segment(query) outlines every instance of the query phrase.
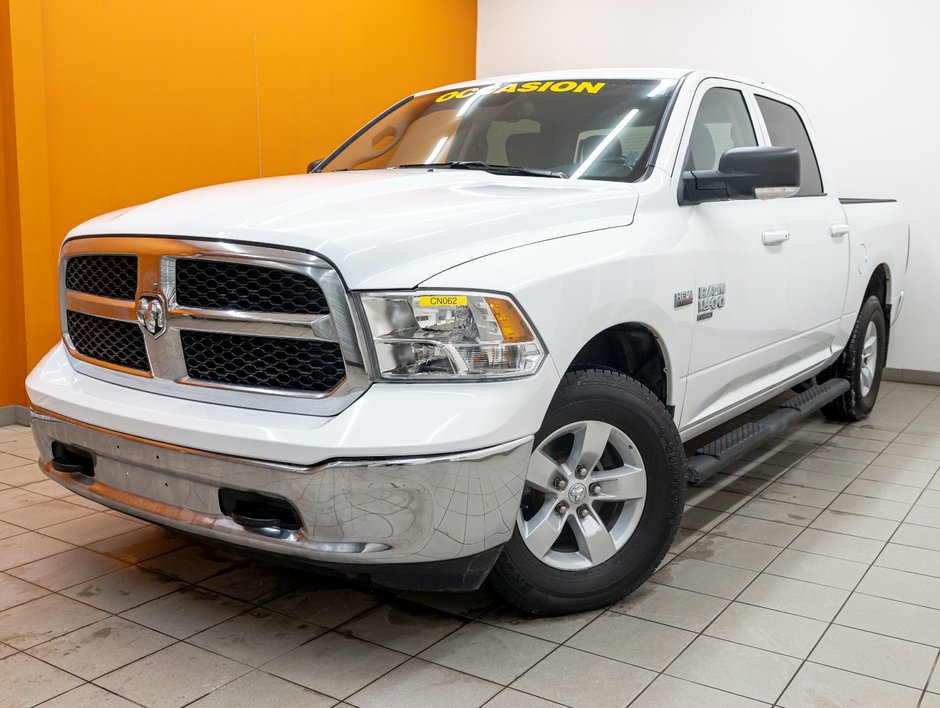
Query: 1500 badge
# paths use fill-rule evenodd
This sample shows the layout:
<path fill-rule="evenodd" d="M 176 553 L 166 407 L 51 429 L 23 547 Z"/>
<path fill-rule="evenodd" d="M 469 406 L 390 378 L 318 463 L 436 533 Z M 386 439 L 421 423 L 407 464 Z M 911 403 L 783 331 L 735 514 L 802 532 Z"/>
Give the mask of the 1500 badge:
<path fill-rule="evenodd" d="M 715 310 L 723 308 L 725 304 L 725 298 L 726 286 L 724 282 L 698 287 L 698 292 L 697 321 L 705 320 L 712 317 Z"/>

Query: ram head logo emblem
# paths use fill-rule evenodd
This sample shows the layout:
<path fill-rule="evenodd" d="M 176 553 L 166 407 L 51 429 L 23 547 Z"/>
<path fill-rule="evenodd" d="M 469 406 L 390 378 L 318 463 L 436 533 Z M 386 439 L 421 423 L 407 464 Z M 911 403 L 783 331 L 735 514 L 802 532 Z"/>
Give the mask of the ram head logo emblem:
<path fill-rule="evenodd" d="M 156 338 L 163 334 L 166 328 L 166 321 L 165 308 L 162 301 L 159 297 L 151 296 L 144 296 L 139 298 L 136 309 L 138 322 L 144 328 L 152 335 Z"/>

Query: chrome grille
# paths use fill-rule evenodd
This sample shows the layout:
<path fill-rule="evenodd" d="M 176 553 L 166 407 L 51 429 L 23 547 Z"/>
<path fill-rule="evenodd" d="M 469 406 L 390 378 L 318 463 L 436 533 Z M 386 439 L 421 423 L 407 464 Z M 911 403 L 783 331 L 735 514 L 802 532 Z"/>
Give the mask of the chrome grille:
<path fill-rule="evenodd" d="M 315 282 L 305 275 L 292 271 L 257 266 L 252 264 L 201 259 L 177 259 L 176 264 L 176 297 L 178 305 L 186 307 L 262 312 L 322 315 L 328 314 L 329 310 L 323 292 Z"/>
<path fill-rule="evenodd" d="M 370 383 L 359 346 L 360 337 L 344 285 L 329 263 L 310 253 L 238 243 L 145 236 L 103 236 L 68 240 L 63 247 L 60 272 L 62 331 L 74 367 L 87 375 L 162 394 L 253 409 L 328 415 L 338 414 L 367 389 Z M 99 274 L 121 274 L 122 289 Z M 133 289 L 127 284 L 128 263 L 133 266 Z M 110 259 L 121 253 L 121 262 Z"/>
<path fill-rule="evenodd" d="M 67 311 L 67 328 L 74 348 L 84 356 L 119 366 L 142 371 L 149 371 L 149 363 L 143 334 L 137 323 L 115 320 L 71 311 Z"/>
<path fill-rule="evenodd" d="M 213 332 L 181 331 L 181 336 L 187 371 L 191 378 L 215 383 L 264 388 L 325 392 L 340 384 L 345 374 L 342 355 L 338 343 L 266 337 L 256 337 Z"/>
<path fill-rule="evenodd" d="M 136 296 L 138 276 L 137 257 L 133 255 L 89 255 L 74 257 L 68 260 L 66 271 L 66 287 L 70 290 L 110 298 L 129 300 L 134 300 Z"/>

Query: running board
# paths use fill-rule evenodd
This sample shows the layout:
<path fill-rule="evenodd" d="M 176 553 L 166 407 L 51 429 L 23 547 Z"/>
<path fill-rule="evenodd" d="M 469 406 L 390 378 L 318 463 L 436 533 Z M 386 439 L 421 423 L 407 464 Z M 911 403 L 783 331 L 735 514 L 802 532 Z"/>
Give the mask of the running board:
<path fill-rule="evenodd" d="M 831 379 L 821 384 L 815 385 L 785 402 L 775 411 L 755 422 L 749 422 L 700 448 L 687 462 L 687 479 L 690 484 L 697 484 L 711 477 L 766 441 L 777 436 L 790 427 L 848 391 L 850 386 L 846 379 Z"/>

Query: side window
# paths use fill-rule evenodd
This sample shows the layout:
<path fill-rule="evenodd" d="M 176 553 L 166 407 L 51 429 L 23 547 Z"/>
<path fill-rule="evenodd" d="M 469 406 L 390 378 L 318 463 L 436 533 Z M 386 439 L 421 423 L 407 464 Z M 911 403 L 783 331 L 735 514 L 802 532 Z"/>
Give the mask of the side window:
<path fill-rule="evenodd" d="M 795 147 L 799 151 L 801 167 L 801 185 L 797 196 L 818 195 L 823 194 L 821 178 L 817 160 L 806 129 L 799 115 L 794 108 L 782 102 L 762 96 L 757 96 L 756 100 L 766 123 L 772 146 Z"/>
<path fill-rule="evenodd" d="M 709 170 L 716 169 L 721 155 L 730 148 L 757 146 L 756 135 L 748 112 L 743 94 L 737 90 L 726 88 L 712 88 L 706 92 L 699 106 L 692 129 L 688 152 L 684 170 Z"/>

